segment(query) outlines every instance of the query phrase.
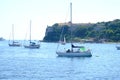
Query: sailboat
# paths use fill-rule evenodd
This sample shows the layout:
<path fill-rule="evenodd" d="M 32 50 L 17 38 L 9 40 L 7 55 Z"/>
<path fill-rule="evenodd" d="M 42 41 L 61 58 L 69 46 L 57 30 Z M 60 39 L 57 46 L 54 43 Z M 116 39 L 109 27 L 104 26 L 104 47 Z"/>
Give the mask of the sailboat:
<path fill-rule="evenodd" d="M 28 45 L 24 45 L 25 48 L 34 49 L 39 49 L 40 48 L 40 44 L 37 43 L 32 41 L 31 38 L 31 19 L 30 22 L 30 38 L 29 36 L 30 40 L 29 38 L 29 44 Z"/>
<path fill-rule="evenodd" d="M 84 46 L 75 46 L 72 42 L 72 29 L 71 32 L 71 46 L 70 47 L 72 48 L 67 50 L 61 51 L 62 50 L 58 51 L 58 46 L 57 49 L 56 54 L 61 57 L 91 57 L 92 56 L 91 51 L 90 49 L 86 50 Z M 71 15 L 70 13 L 70 20 L 71 18 L 70 22 L 70 26 L 72 27 L 72 3 L 70 3 L 70 9 L 71 13 L 70 11 Z"/>
<path fill-rule="evenodd" d="M 12 24 L 12 37 L 13 39 L 11 40 L 9 40 L 9 44 L 8 45 L 12 47 L 20 47 L 22 45 L 20 43 L 14 40 L 14 29 L 14 24 Z"/>

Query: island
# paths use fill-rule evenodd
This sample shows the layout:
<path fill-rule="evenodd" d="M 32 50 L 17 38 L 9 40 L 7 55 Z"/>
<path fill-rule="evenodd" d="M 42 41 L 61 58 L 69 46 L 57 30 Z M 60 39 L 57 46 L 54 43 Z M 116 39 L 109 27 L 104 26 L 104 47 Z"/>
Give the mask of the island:
<path fill-rule="evenodd" d="M 58 42 L 60 38 L 61 34 L 61 33 L 66 37 L 66 41 L 69 42 L 70 42 L 71 33 L 72 31 L 72 35 L 73 41 L 78 42 L 97 42 L 95 43 L 100 42 L 120 42 L 120 19 L 114 19 L 116 20 L 105 22 L 89 23 L 72 23 L 72 27 L 70 24 L 71 24 L 70 22 L 66 23 L 56 23 L 51 26 L 47 26 L 45 35 L 43 41 L 48 42 Z"/>

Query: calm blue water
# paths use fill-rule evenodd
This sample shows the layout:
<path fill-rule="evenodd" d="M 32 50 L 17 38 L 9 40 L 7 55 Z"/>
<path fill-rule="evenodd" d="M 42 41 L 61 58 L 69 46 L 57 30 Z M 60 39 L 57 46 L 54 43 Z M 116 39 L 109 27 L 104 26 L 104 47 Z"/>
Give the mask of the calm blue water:
<path fill-rule="evenodd" d="M 55 53 L 57 45 L 57 43 L 41 43 L 41 48 L 39 49 L 26 49 L 23 47 L 9 47 L 7 42 L 6 41 L 2 41 L 1 43 L 0 41 L 0 80 L 120 80 L 120 51 L 115 49 L 116 44 L 80 44 L 88 47 L 92 50 L 92 54 L 93 56 L 89 58 L 75 58 L 61 57 L 57 57 L 56 53 Z"/>

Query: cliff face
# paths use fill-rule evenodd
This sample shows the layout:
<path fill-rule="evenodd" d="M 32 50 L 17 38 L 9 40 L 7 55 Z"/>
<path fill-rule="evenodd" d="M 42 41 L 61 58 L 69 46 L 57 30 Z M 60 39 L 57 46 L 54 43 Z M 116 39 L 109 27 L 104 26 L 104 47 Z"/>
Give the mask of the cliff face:
<path fill-rule="evenodd" d="M 45 36 L 43 40 L 43 41 L 52 42 L 56 42 L 60 40 L 60 36 L 61 37 L 65 36 L 68 42 L 70 40 L 71 34 L 71 30 L 72 32 L 72 37 L 74 41 L 81 41 L 81 39 L 87 39 L 87 40 L 89 39 L 98 42 L 96 41 L 100 41 L 104 39 L 104 40 L 111 41 L 120 41 L 120 21 L 119 19 L 115 19 L 117 20 L 106 22 L 99 22 L 94 24 L 92 23 L 78 23 L 80 24 L 76 23 L 78 24 L 73 23 L 71 27 L 70 24 L 71 23 L 57 23 L 51 26 L 47 26 Z M 62 35 L 64 36 L 61 36 Z"/>
<path fill-rule="evenodd" d="M 49 26 L 47 26 L 45 36 L 47 36 L 49 32 L 53 32 L 53 27 Z"/>

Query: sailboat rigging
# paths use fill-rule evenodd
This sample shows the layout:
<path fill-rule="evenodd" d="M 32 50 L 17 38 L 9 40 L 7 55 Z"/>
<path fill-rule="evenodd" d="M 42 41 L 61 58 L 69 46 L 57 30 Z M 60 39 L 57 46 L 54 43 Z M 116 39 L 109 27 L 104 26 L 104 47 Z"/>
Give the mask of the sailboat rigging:
<path fill-rule="evenodd" d="M 62 42 L 60 43 L 63 45 L 67 44 L 66 43 L 66 39 L 64 35 L 64 38 Z"/>
<path fill-rule="evenodd" d="M 58 56 L 67 57 L 91 57 L 92 55 L 90 50 L 88 49 L 87 51 L 84 46 L 75 46 L 72 41 L 72 29 L 71 31 L 71 35 L 70 33 L 71 39 L 71 47 L 70 45 L 71 49 L 66 50 L 62 51 L 58 51 L 58 46 L 57 49 L 56 53 Z M 72 28 L 72 3 L 70 3 L 70 14 L 71 12 L 70 17 L 70 25 Z M 77 50 L 76 51 L 76 49 L 77 49 Z"/>
<path fill-rule="evenodd" d="M 66 44 L 66 40 L 65 36 L 66 35 L 62 36 L 63 35 L 64 27 L 63 28 L 60 36 L 59 43 L 62 43 L 60 44 L 65 45 Z"/>
<path fill-rule="evenodd" d="M 30 33 L 29 40 L 29 44 L 28 45 L 24 45 L 25 48 L 36 49 L 40 48 L 40 44 L 37 43 L 32 41 L 31 38 L 31 19 L 30 21 Z"/>
<path fill-rule="evenodd" d="M 9 44 L 8 45 L 12 47 L 20 47 L 22 45 L 20 43 L 14 40 L 14 24 L 12 24 L 12 40 L 9 40 Z"/>

